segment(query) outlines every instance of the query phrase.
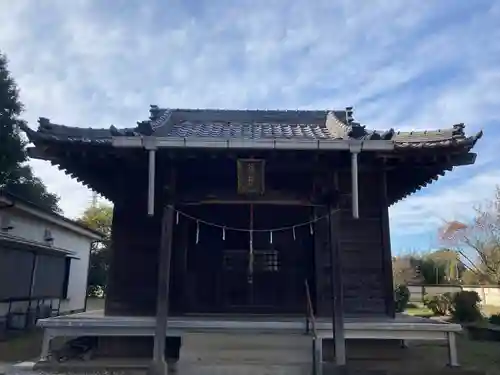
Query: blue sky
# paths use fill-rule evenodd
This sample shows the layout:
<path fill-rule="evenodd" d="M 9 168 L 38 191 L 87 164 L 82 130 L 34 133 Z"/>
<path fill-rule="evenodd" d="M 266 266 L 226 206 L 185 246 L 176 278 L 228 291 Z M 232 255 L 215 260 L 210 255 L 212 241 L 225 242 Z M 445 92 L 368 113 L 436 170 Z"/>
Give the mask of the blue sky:
<path fill-rule="evenodd" d="M 463 121 L 469 134 L 484 129 L 485 135 L 475 149 L 479 154 L 476 165 L 457 169 L 432 185 L 390 208 L 393 252 L 428 249 L 436 244 L 435 229 L 446 219 L 467 219 L 472 213 L 472 206 L 492 196 L 495 184 L 500 183 L 500 168 L 494 159 L 496 149 L 500 146 L 500 3 L 492 0 L 450 0 L 432 1 L 410 0 L 293 0 L 212 1 L 56 0 L 17 0 L 0 2 L 0 49 L 8 54 L 11 69 L 21 89 L 21 97 L 26 106 L 25 118 L 35 127 L 38 116 L 50 117 L 52 121 L 72 126 L 96 127 L 129 126 L 147 117 L 149 104 L 171 107 L 186 107 L 316 109 L 340 109 L 353 104 L 357 120 L 375 129 L 440 129 Z M 90 200 L 90 192 L 45 162 L 33 160 L 32 165 L 50 189 L 60 195 L 62 208 L 70 218 L 79 215 Z"/>

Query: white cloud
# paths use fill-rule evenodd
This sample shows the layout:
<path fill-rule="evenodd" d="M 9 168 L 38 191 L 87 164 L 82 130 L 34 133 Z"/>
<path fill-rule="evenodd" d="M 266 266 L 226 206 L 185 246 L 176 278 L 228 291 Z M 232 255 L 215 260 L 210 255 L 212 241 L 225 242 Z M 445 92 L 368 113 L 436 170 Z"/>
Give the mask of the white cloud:
<path fill-rule="evenodd" d="M 495 186 L 500 184 L 500 169 L 485 173 L 475 175 L 469 179 L 465 179 L 452 184 L 447 185 L 440 183 L 427 187 L 425 194 L 417 194 L 405 200 L 391 208 L 390 213 L 393 224 L 392 228 L 398 235 L 413 234 L 437 233 L 437 229 L 449 220 L 468 221 L 474 213 L 474 208 L 481 204 L 494 198 Z"/>
<path fill-rule="evenodd" d="M 110 125 L 129 126 L 146 117 L 149 104 L 154 103 L 168 107 L 299 108 L 341 108 L 354 103 L 359 120 L 371 127 L 415 129 L 447 127 L 457 122 L 469 122 L 474 131 L 486 125 L 487 135 L 479 144 L 478 167 L 467 168 L 453 187 L 462 186 L 458 195 L 446 183 L 454 173 L 422 194 L 410 198 L 392 208 L 394 228 L 399 231 L 416 231 L 416 226 L 428 228 L 443 216 L 467 214 L 469 203 L 484 196 L 498 178 L 500 168 L 491 165 L 499 132 L 493 128 L 500 116 L 496 107 L 500 100 L 500 48 L 498 43 L 500 7 L 493 1 L 474 4 L 467 0 L 454 1 L 453 9 L 441 2 L 381 0 L 368 2 L 340 1 L 242 1 L 235 5 L 218 1 L 196 2 L 198 9 L 189 9 L 186 2 L 171 2 L 167 5 L 150 1 L 131 3 L 126 7 L 107 9 L 98 0 L 49 0 L 36 4 L 28 0 L 0 3 L 0 46 L 9 56 L 11 69 L 18 82 L 27 111 L 25 117 L 34 126 L 37 117 L 43 116 L 68 125 L 106 127 Z M 90 192 L 47 163 L 33 160 L 35 170 L 49 187 L 61 196 L 61 205 L 67 215 L 77 216 L 90 201 Z"/>

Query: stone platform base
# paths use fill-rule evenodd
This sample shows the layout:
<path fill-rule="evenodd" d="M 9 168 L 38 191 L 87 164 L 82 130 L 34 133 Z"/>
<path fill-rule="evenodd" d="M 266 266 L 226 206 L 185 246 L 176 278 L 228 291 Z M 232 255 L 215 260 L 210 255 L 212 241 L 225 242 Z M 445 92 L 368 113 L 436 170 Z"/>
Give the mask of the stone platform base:
<path fill-rule="evenodd" d="M 169 371 L 166 375 L 174 374 L 181 375 L 311 375 L 311 368 L 309 364 L 280 365 L 264 364 L 234 364 L 180 363 L 175 371 Z M 109 360 L 104 361 L 98 360 L 86 363 L 68 362 L 55 366 L 49 363 L 38 363 L 32 372 L 27 373 L 23 371 L 23 375 L 35 375 L 51 373 L 68 373 L 92 375 L 112 374 L 121 375 L 146 375 L 149 367 L 149 361 L 131 359 L 127 361 Z M 421 371 L 417 370 L 376 370 L 362 369 L 351 366 L 340 368 L 332 364 L 323 364 L 323 375 L 442 375 L 486 375 L 481 372 L 447 368 Z"/>
<path fill-rule="evenodd" d="M 312 375 L 312 370 L 310 337 L 303 335 L 264 335 L 204 334 L 188 334 L 183 339 L 180 358 L 174 373 L 181 375 Z M 373 340 L 347 340 L 348 367 L 340 368 L 331 363 L 333 356 L 333 348 L 330 339 L 325 339 L 324 346 L 325 362 L 323 366 L 323 375 L 345 374 L 362 375 L 485 375 L 481 373 L 446 367 L 444 357 L 441 363 L 425 363 L 430 360 L 425 354 L 411 348 L 402 348 L 399 341 Z M 89 361 L 73 360 L 61 363 L 39 362 L 35 367 L 42 372 L 72 372 L 89 374 L 93 373 L 146 374 L 150 364 L 152 349 L 151 338 L 115 337 L 109 341 L 103 340 L 102 351 L 97 351 L 95 357 Z M 116 358 L 116 350 L 120 350 L 123 358 Z M 446 344 L 436 348 L 446 350 Z"/>

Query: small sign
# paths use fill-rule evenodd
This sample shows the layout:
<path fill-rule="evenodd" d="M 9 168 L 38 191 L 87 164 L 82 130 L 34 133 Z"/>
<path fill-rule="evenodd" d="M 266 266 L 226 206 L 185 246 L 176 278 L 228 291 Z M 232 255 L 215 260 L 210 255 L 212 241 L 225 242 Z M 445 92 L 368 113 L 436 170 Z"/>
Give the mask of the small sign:
<path fill-rule="evenodd" d="M 237 163 L 238 193 L 241 194 L 264 194 L 265 188 L 265 161 L 258 159 L 239 159 Z"/>

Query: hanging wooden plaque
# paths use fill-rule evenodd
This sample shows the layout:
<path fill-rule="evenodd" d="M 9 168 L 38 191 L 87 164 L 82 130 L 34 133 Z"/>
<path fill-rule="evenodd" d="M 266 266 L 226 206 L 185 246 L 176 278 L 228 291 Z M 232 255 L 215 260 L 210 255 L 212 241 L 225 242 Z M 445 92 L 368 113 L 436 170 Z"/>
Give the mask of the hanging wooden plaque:
<path fill-rule="evenodd" d="M 258 159 L 239 159 L 237 163 L 238 193 L 241 194 L 264 194 L 265 190 L 265 161 Z"/>

